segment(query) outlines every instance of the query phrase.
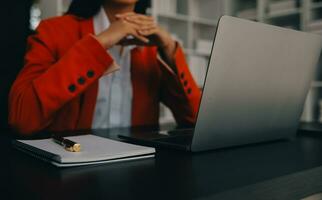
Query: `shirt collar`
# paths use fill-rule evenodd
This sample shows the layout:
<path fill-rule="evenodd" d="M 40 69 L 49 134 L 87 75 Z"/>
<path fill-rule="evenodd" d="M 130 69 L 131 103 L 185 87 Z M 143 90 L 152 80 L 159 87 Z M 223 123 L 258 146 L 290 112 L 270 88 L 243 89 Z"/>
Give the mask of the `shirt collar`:
<path fill-rule="evenodd" d="M 104 9 L 103 8 L 102 6 L 100 10 L 94 17 L 94 32 L 95 34 L 99 34 L 105 30 L 110 26 L 110 22 Z"/>

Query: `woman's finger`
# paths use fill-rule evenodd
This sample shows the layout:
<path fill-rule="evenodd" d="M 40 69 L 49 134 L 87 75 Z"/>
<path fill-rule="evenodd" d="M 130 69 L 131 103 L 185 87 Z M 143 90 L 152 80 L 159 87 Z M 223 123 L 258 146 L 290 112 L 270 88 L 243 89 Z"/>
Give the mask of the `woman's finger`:
<path fill-rule="evenodd" d="M 143 30 L 139 30 L 139 34 L 143 36 L 149 36 L 157 33 L 158 31 L 157 27 L 154 27 L 154 28 Z"/>
<path fill-rule="evenodd" d="M 154 18 L 150 16 L 134 13 L 126 13 L 122 14 L 118 14 L 114 16 L 118 19 L 132 19 L 144 21 L 154 21 Z"/>
<path fill-rule="evenodd" d="M 147 38 L 138 34 L 139 33 L 135 33 L 132 35 L 141 41 L 147 44 L 151 41 Z"/>
<path fill-rule="evenodd" d="M 146 27 L 141 25 L 140 25 L 129 22 L 127 22 L 129 27 L 130 27 L 131 30 L 129 31 L 135 30 L 137 32 L 143 28 Z"/>
<path fill-rule="evenodd" d="M 129 23 L 128 25 L 132 28 L 130 29 L 134 29 L 138 34 L 140 30 L 141 31 L 148 30 L 152 29 L 156 29 L 158 27 L 154 24 L 148 25 L 143 25 L 133 24 L 129 22 L 128 22 Z"/>
<path fill-rule="evenodd" d="M 123 18 L 123 20 L 132 21 L 130 22 L 145 23 L 155 23 L 155 21 L 153 20 L 143 20 L 137 17 L 125 17 L 127 18 Z"/>
<path fill-rule="evenodd" d="M 149 43 L 151 41 L 149 39 L 145 37 L 140 35 L 137 30 L 133 30 L 131 33 L 132 36 L 145 43 Z"/>
<path fill-rule="evenodd" d="M 123 18 L 127 20 L 133 19 L 132 20 L 148 21 L 154 21 L 154 18 L 150 16 L 136 14 L 134 15 L 129 15 Z"/>
<path fill-rule="evenodd" d="M 137 25 L 142 26 L 149 27 L 154 26 L 157 24 L 153 21 L 145 21 L 134 19 L 124 19 L 128 22 L 133 23 Z"/>
<path fill-rule="evenodd" d="M 153 21 L 154 22 L 149 22 L 137 20 L 124 20 L 127 22 L 135 26 L 136 30 L 147 30 L 157 28 L 157 24 Z"/>

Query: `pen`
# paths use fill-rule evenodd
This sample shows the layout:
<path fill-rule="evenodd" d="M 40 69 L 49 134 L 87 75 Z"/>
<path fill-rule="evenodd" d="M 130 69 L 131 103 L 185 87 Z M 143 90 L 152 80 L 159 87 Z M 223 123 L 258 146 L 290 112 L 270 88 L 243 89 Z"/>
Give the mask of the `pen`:
<path fill-rule="evenodd" d="M 62 137 L 57 135 L 53 135 L 52 137 L 53 141 L 60 145 L 64 147 L 65 150 L 72 152 L 80 152 L 81 148 L 81 145 L 68 139 L 66 139 Z"/>

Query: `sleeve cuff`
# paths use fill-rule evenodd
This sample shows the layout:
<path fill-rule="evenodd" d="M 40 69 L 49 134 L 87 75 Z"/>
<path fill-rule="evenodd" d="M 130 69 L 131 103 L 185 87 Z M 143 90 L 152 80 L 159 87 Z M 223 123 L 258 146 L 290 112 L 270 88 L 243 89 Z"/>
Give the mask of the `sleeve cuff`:
<path fill-rule="evenodd" d="M 97 41 L 93 35 L 90 35 L 83 39 L 86 45 L 91 52 L 89 52 L 93 55 L 94 55 L 98 62 L 102 64 L 101 66 L 105 66 L 103 70 L 102 68 L 103 74 L 105 70 L 108 71 L 110 66 L 114 65 L 113 64 L 113 59 L 110 54 L 108 54 L 106 49 Z"/>
<path fill-rule="evenodd" d="M 167 64 L 167 62 L 163 60 L 163 59 L 159 53 L 157 53 L 157 59 L 164 68 L 173 75 L 177 75 L 177 74 L 173 69 L 173 68 L 168 65 L 170 64 Z M 177 41 L 176 43 L 176 49 L 174 55 L 175 66 L 174 66 L 177 70 L 178 68 L 178 58 L 181 59 L 179 54 L 180 52 L 178 51 L 182 51 L 182 49 L 179 43 Z"/>
<path fill-rule="evenodd" d="M 175 76 L 180 76 L 180 73 L 181 75 L 183 71 L 185 73 L 187 66 L 186 62 L 185 55 L 180 44 L 177 41 L 176 44 L 176 49 L 174 55 L 175 66 L 174 67 L 176 68 L 176 72 L 163 60 L 159 53 L 157 55 L 157 59 L 163 68 L 172 75 Z"/>
<path fill-rule="evenodd" d="M 120 67 L 114 60 L 113 62 L 107 69 L 103 74 L 104 75 L 106 75 L 114 72 L 120 69 Z M 97 43 L 102 47 L 97 49 L 103 49 L 105 53 L 111 57 L 108 53 L 108 52 L 96 39 L 93 35 L 90 35 L 92 39 L 94 39 L 96 42 Z"/>
<path fill-rule="evenodd" d="M 157 56 L 157 60 L 161 63 L 161 66 L 165 68 L 168 72 L 169 72 L 171 73 L 169 74 L 176 75 L 176 74 L 173 70 L 162 58 L 158 52 Z"/>

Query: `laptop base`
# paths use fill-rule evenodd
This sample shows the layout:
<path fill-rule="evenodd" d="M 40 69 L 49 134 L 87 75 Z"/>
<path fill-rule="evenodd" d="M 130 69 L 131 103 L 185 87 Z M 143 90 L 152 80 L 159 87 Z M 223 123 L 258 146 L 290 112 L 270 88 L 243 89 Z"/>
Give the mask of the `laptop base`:
<path fill-rule="evenodd" d="M 167 135 L 161 134 L 160 133 L 164 133 L 163 131 L 152 136 L 151 137 L 151 133 L 134 133 L 129 136 L 127 135 L 121 135 L 123 134 L 118 135 L 119 138 L 124 140 L 135 144 L 153 147 L 158 148 L 167 148 L 186 151 L 191 151 L 191 146 L 193 135 L 193 133 L 194 129 L 185 129 L 181 130 L 167 131 Z"/>

